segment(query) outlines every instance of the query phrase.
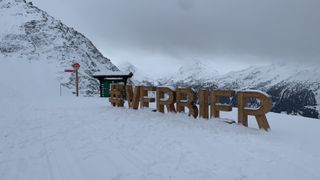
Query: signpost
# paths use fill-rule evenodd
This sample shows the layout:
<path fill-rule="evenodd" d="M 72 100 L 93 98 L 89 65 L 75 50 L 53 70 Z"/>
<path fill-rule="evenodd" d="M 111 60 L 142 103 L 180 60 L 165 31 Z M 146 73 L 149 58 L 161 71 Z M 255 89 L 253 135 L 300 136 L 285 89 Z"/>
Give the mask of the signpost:
<path fill-rule="evenodd" d="M 73 70 L 69 70 L 68 69 L 64 70 L 64 72 L 68 72 L 75 73 L 77 71 Z"/>
<path fill-rule="evenodd" d="M 72 63 L 73 70 L 67 69 L 64 70 L 64 72 L 68 72 L 75 73 L 76 75 L 76 96 L 79 96 L 79 82 L 78 69 L 80 68 L 80 64 L 78 63 L 74 63 L 73 65 Z"/>
<path fill-rule="evenodd" d="M 78 69 L 80 68 L 80 64 L 79 63 L 75 63 L 71 66 L 74 68 L 76 75 L 76 96 L 79 96 L 79 84 Z"/>

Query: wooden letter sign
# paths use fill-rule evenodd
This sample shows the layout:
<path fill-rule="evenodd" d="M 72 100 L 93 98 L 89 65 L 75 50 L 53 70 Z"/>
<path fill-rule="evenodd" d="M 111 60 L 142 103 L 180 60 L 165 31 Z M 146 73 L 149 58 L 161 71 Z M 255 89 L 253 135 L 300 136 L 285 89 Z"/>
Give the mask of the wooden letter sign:
<path fill-rule="evenodd" d="M 140 102 L 140 109 L 147 107 L 149 107 L 150 102 L 156 102 L 157 110 L 158 112 L 165 113 L 165 106 L 168 112 L 185 112 L 185 108 L 187 107 L 189 111 L 189 116 L 196 118 L 201 117 L 199 118 L 209 119 L 209 106 L 210 108 L 210 118 L 220 118 L 220 111 L 230 112 L 233 107 L 231 102 L 231 98 L 237 95 L 238 99 L 238 123 L 248 127 L 248 116 L 252 114 L 256 118 L 259 128 L 268 131 L 270 127 L 265 114 L 271 110 L 272 104 L 271 100 L 267 95 L 262 92 L 256 91 L 241 91 L 237 92 L 232 90 L 215 90 L 210 93 L 208 90 L 203 89 L 199 91 L 198 96 L 195 91 L 190 88 L 177 88 L 176 91 L 168 87 L 136 86 L 134 88 L 130 85 L 126 85 L 126 92 L 129 108 L 137 110 Z M 121 85 L 112 85 L 110 101 L 113 106 L 123 107 L 124 103 L 124 96 L 122 92 L 123 86 Z M 247 101 L 252 98 L 260 100 L 259 108 L 248 107 Z M 229 104 L 221 104 L 219 98 L 225 97 L 230 99 Z M 156 90 L 156 99 L 153 97 L 149 97 L 148 92 Z M 211 102 L 211 108 L 209 105 L 209 94 L 212 96 L 210 98 Z M 199 96 L 199 110 L 196 104 L 198 101 Z"/>
<path fill-rule="evenodd" d="M 131 85 L 127 85 L 126 88 L 127 99 L 129 108 L 131 108 L 137 110 L 139 106 L 140 92 L 141 86 L 135 86 L 134 91 L 133 93 L 133 87 Z"/>
<path fill-rule="evenodd" d="M 148 93 L 151 91 L 156 91 L 156 87 L 148 86 L 141 86 L 140 91 L 140 108 L 149 107 L 149 103 L 154 102 L 155 102 L 155 98 L 151 97 L 149 97 Z"/>
<path fill-rule="evenodd" d="M 164 106 L 166 106 L 169 113 L 170 112 L 176 112 L 174 105 L 175 99 L 175 91 L 167 87 L 158 87 L 156 92 L 157 98 L 157 111 L 163 113 L 164 113 Z"/>
<path fill-rule="evenodd" d="M 208 103 L 209 94 L 208 90 L 204 89 L 201 89 L 199 92 L 199 108 L 200 112 L 199 116 L 202 118 L 207 119 L 209 119 L 209 111 L 208 113 L 209 101 Z"/>
<path fill-rule="evenodd" d="M 199 117 L 198 116 L 198 109 L 196 105 L 197 96 L 195 92 L 190 88 L 177 88 L 176 93 L 176 103 L 177 111 L 180 112 L 185 112 L 185 108 L 186 106 L 189 110 L 189 116 L 191 116 L 191 115 L 195 118 Z"/>
<path fill-rule="evenodd" d="M 248 115 L 252 115 L 256 117 L 257 122 L 260 129 L 263 129 L 267 131 L 271 128 L 270 127 L 265 114 L 270 111 L 272 107 L 272 103 L 269 97 L 266 95 L 262 93 L 253 91 L 240 91 L 242 92 L 238 92 L 238 123 L 239 123 L 247 127 L 248 125 Z M 250 98 L 255 98 L 260 100 L 260 104 L 261 104 L 259 108 L 251 108 L 247 107 L 247 99 L 249 99 Z"/>
<path fill-rule="evenodd" d="M 235 91 L 229 90 L 213 90 L 211 94 L 211 117 L 218 118 L 220 117 L 220 111 L 223 111 L 228 112 L 232 111 L 232 105 L 230 104 L 220 104 L 219 101 L 219 97 L 233 97 L 235 95 Z"/>
<path fill-rule="evenodd" d="M 122 93 L 122 89 L 125 87 L 122 85 L 116 84 L 112 84 L 114 85 L 111 85 L 110 97 L 109 100 L 113 106 L 118 107 L 123 107 L 124 105 L 124 98 Z"/>

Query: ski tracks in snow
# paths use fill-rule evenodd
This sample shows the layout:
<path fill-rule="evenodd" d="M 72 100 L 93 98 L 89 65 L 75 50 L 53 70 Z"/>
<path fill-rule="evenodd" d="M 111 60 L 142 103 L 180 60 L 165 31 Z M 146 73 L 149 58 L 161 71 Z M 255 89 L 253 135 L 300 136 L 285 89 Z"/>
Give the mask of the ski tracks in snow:
<path fill-rule="evenodd" d="M 152 112 L 148 109 L 136 111 L 123 108 L 114 108 L 109 106 L 106 99 L 94 98 L 79 98 L 61 99 L 57 98 L 39 102 L 27 99 L 18 103 L 13 101 L 3 108 L 1 112 L 6 112 L 5 120 L 1 120 L 0 139 L 0 180 L 7 180 L 63 180 L 112 179 L 119 180 L 126 179 L 130 180 L 155 179 L 231 179 L 276 179 L 290 177 L 294 179 L 319 179 L 317 172 L 317 166 L 312 167 L 314 154 L 305 154 L 293 145 L 283 144 L 282 140 L 277 140 L 276 132 L 265 133 L 265 132 L 239 126 L 226 124 L 221 120 L 195 120 L 184 114 L 164 114 Z"/>

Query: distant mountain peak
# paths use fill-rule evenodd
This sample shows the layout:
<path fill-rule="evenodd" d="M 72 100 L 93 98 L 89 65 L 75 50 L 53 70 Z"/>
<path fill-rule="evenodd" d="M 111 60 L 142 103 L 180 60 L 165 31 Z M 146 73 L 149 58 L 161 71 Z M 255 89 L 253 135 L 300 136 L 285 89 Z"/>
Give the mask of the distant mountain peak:
<path fill-rule="evenodd" d="M 135 74 L 137 71 L 137 67 L 135 66 L 131 63 L 127 61 L 125 62 L 123 62 L 120 64 L 118 66 L 121 71 L 127 72 L 131 72 Z"/>
<path fill-rule="evenodd" d="M 207 71 L 207 67 L 201 62 L 200 61 L 196 61 L 192 63 L 187 63 L 183 65 L 179 68 L 179 73 L 181 74 L 191 71 L 193 72 L 198 71 L 198 72 L 203 71 Z"/>
<path fill-rule="evenodd" d="M 187 82 L 188 81 L 202 81 L 207 80 L 219 75 L 218 71 L 215 70 L 210 68 L 205 64 L 200 61 L 192 61 L 194 62 L 189 62 L 184 64 L 179 68 L 177 73 L 173 73 L 173 75 L 171 75 L 169 79 L 174 82 L 183 81 Z"/>

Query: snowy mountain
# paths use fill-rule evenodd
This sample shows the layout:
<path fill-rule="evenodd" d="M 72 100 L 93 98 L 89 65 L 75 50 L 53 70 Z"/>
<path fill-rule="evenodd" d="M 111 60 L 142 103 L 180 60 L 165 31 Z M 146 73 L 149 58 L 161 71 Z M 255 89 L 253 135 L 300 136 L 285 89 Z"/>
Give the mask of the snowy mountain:
<path fill-rule="evenodd" d="M 149 75 L 145 73 L 144 73 L 137 67 L 131 63 L 129 62 L 123 62 L 120 64 L 116 66 L 122 71 L 125 72 L 132 72 L 134 74 L 132 78 L 130 79 L 131 81 L 131 83 L 135 84 L 148 85 L 152 85 L 155 80 Z"/>
<path fill-rule="evenodd" d="M 320 121 L 303 117 L 297 117 L 268 112 L 267 117 L 272 129 L 267 132 L 258 130 L 254 117 L 249 116 L 249 127 L 225 123 L 225 120 L 237 120 L 237 108 L 229 113 L 221 112 L 221 118 L 207 120 L 200 118 L 195 120 L 186 113 L 154 113 L 155 103 L 151 103 L 149 108 L 137 110 L 128 109 L 127 105 L 122 108 L 115 108 L 103 98 L 59 95 L 59 84 L 65 81 L 67 86 L 71 86 L 70 75 L 61 72 L 77 59 L 81 64 L 81 92 L 90 94 L 96 91 L 96 81 L 89 76 L 94 72 L 106 70 L 118 70 L 108 59 L 103 57 L 87 38 L 56 20 L 32 5 L 20 0 L 0 0 L 0 180 L 101 180 L 110 179 L 133 180 L 149 179 L 160 180 L 164 179 L 203 180 L 221 179 L 226 180 L 268 180 L 272 179 L 309 180 L 319 180 L 320 144 L 316 143 L 320 134 Z M 274 107 L 296 108 L 300 100 L 311 103 L 302 104 L 303 108 L 318 108 L 319 100 L 319 72 L 317 67 L 309 68 L 278 66 L 253 67 L 224 75 L 211 75 L 202 65 L 182 68 L 172 79 L 172 83 L 180 82 L 186 84 L 191 81 L 194 86 L 212 83 L 214 87 L 263 89 L 274 96 L 276 103 L 289 103 Z M 120 67 L 134 72 L 138 78 L 143 78 L 138 68 L 128 65 Z"/>
<path fill-rule="evenodd" d="M 56 72 L 59 79 L 62 84 L 70 88 L 74 86 L 74 77 L 67 73 L 63 73 L 64 69 L 70 69 L 72 64 L 76 62 L 81 63 L 81 68 L 79 69 L 80 81 L 80 93 L 90 95 L 98 92 L 98 82 L 90 76 L 95 72 L 108 70 L 117 71 L 118 69 L 109 59 L 104 57 L 92 43 L 92 42 L 83 35 L 72 28 L 65 25 L 60 21 L 55 19 L 46 13 L 30 3 L 28 3 L 24 0 L 0 0 L 0 54 L 1 60 L 10 59 L 19 59 L 22 61 L 27 61 L 31 63 L 35 61 L 44 61 L 52 65 Z"/>
<path fill-rule="evenodd" d="M 241 71 L 229 73 L 223 76 L 218 78 L 218 87 L 230 89 L 257 89 L 262 90 L 270 94 L 274 103 L 272 111 L 280 113 L 283 112 L 290 114 L 298 115 L 315 118 L 320 118 L 319 113 L 320 95 L 320 76 L 319 67 L 312 67 L 314 68 L 289 65 L 281 65 L 274 64 L 267 66 L 255 67 L 251 67 Z"/>
<path fill-rule="evenodd" d="M 196 62 L 197 63 L 186 66 L 182 66 L 175 75 L 160 79 L 151 83 L 155 85 L 163 85 L 187 87 L 191 87 L 198 91 L 200 88 L 215 89 L 229 89 L 240 90 L 253 89 L 265 91 L 270 94 L 274 103 L 272 111 L 279 113 L 284 113 L 298 115 L 315 118 L 320 118 L 320 67 L 317 66 L 311 67 L 298 66 L 285 64 L 274 64 L 262 66 L 253 66 L 243 70 L 230 72 L 226 74 L 219 74 L 215 71 L 207 68 L 203 64 Z M 236 105 L 236 101 L 234 101 L 234 105 Z"/>
<path fill-rule="evenodd" d="M 162 78 L 153 83 L 160 85 L 168 85 L 172 86 L 191 87 L 198 89 L 202 87 L 214 87 L 216 83 L 214 80 L 220 74 L 215 70 L 211 69 L 207 66 L 199 61 L 196 61 L 191 63 L 187 63 L 179 68 L 178 72 L 173 74 L 168 77 Z"/>

